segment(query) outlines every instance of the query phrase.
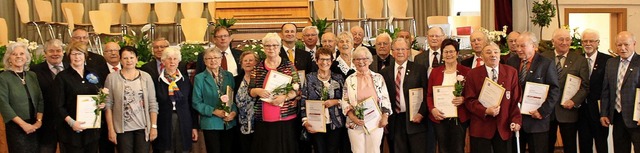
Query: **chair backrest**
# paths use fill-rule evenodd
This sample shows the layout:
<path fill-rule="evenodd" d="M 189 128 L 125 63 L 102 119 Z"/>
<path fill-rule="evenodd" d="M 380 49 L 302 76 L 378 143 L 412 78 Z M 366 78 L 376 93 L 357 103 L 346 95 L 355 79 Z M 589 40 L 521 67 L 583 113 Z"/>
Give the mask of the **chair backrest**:
<path fill-rule="evenodd" d="M 112 19 L 110 12 L 106 11 L 98 10 L 100 11 L 89 11 L 89 17 L 94 30 L 96 34 L 110 33 L 110 26 L 109 22 L 111 22 L 111 17 Z"/>
<path fill-rule="evenodd" d="M 208 10 L 211 17 L 211 21 L 215 21 L 216 19 L 215 13 L 216 9 L 216 6 L 215 1 L 211 1 L 207 3 Z"/>
<path fill-rule="evenodd" d="M 26 23 L 31 22 L 30 15 L 29 5 L 28 0 L 15 0 L 16 7 L 18 11 L 20 17 L 20 21 L 23 23 Z"/>
<path fill-rule="evenodd" d="M 0 18 L 0 46 L 7 45 L 8 43 L 8 30 L 6 20 L 4 18 Z"/>
<path fill-rule="evenodd" d="M 388 4 L 389 12 L 390 16 L 397 17 L 406 17 L 407 15 L 408 1 L 406 0 L 388 0 Z"/>
<path fill-rule="evenodd" d="M 321 19 L 335 19 L 334 15 L 335 7 L 335 1 L 333 0 L 316 0 L 313 5 L 318 18 Z"/>
<path fill-rule="evenodd" d="M 38 16 L 40 21 L 51 22 L 52 22 L 52 5 L 50 1 L 40 0 L 35 0 L 34 3 L 34 7 L 37 11 Z"/>
<path fill-rule="evenodd" d="M 184 18 L 201 18 L 204 8 L 204 4 L 201 2 L 183 2 L 185 3 L 181 3 L 181 12 Z"/>
<path fill-rule="evenodd" d="M 427 23 L 428 25 L 437 24 L 449 24 L 449 20 L 448 18 L 450 17 L 446 16 L 431 16 L 427 17 Z"/>
<path fill-rule="evenodd" d="M 74 24 L 78 24 L 83 23 L 84 11 L 84 4 L 82 3 L 61 3 L 61 8 L 66 9 L 68 8 L 71 11 L 63 11 L 63 14 L 68 14 L 69 12 L 72 13 L 74 21 Z"/>
<path fill-rule="evenodd" d="M 67 21 L 69 34 L 71 34 L 71 31 L 75 29 L 75 25 L 73 13 L 64 13 L 65 17 Z M 68 8 L 63 8 L 63 12 L 70 12 L 72 11 Z"/>
<path fill-rule="evenodd" d="M 363 4 L 365 15 L 366 13 L 367 18 L 380 18 L 382 17 L 383 7 L 383 0 L 363 0 Z"/>
<path fill-rule="evenodd" d="M 175 2 L 157 2 L 159 3 L 155 3 L 154 6 L 155 13 L 159 23 L 175 23 L 175 18 L 177 11 L 177 3 Z"/>
<path fill-rule="evenodd" d="M 151 8 L 150 3 L 131 3 L 127 4 L 127 11 L 129 15 L 131 21 L 129 22 L 132 24 L 144 24 L 149 23 L 149 16 Z"/>
<path fill-rule="evenodd" d="M 99 10 L 101 11 L 105 11 L 111 14 L 111 19 L 110 24 L 112 25 L 116 25 L 121 24 L 121 17 L 123 9 L 123 8 L 122 4 L 118 3 L 103 3 L 99 4 Z"/>
<path fill-rule="evenodd" d="M 467 24 L 472 27 L 473 30 L 479 30 L 477 29 L 481 28 L 481 16 L 468 16 L 467 19 Z"/>
<path fill-rule="evenodd" d="M 359 6 L 360 8 L 359 0 L 340 0 L 339 3 L 339 8 L 343 18 L 346 19 L 354 19 L 359 18 L 358 16 Z"/>
<path fill-rule="evenodd" d="M 191 41 L 204 42 L 204 36 L 205 38 L 208 22 L 206 18 L 184 18 L 186 19 L 181 19 L 182 30 L 184 34 L 186 42 L 187 41 Z"/>

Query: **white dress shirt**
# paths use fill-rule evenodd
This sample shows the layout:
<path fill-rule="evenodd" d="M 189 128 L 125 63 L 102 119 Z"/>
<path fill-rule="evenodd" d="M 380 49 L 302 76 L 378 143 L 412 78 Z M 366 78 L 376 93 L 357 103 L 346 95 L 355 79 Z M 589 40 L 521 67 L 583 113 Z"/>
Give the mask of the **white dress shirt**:
<path fill-rule="evenodd" d="M 110 73 L 116 71 L 112 68 L 117 67 L 119 71 L 120 70 L 122 69 L 121 63 L 119 63 L 115 66 L 111 66 L 113 65 L 107 63 L 107 65 L 109 69 L 109 71 Z"/>
<path fill-rule="evenodd" d="M 230 47 L 224 51 L 224 55 L 222 56 L 225 56 L 227 63 L 227 71 L 229 71 L 233 76 L 237 76 L 238 74 L 238 69 L 237 64 L 233 55 L 232 51 L 231 51 Z"/>
<path fill-rule="evenodd" d="M 401 97 L 400 98 L 399 102 L 400 106 L 397 106 L 400 108 L 400 112 L 406 112 L 406 102 L 405 102 L 403 86 L 404 82 L 405 74 L 407 67 L 407 63 L 406 60 L 403 64 L 399 65 L 396 62 L 394 65 L 394 83 L 395 81 L 396 76 L 397 78 L 398 68 L 400 66 L 404 67 L 403 68 L 401 72 L 400 83 L 401 81 L 400 88 L 400 93 L 395 93 L 397 94 Z M 393 98 L 395 98 L 394 96 Z"/>

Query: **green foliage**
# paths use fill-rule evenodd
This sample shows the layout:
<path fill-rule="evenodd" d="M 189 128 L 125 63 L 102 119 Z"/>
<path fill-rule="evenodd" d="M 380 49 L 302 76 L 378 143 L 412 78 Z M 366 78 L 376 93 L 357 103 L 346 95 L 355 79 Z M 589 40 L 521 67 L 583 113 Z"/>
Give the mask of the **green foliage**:
<path fill-rule="evenodd" d="M 317 27 L 319 31 L 318 36 L 318 37 L 322 38 L 321 37 L 325 32 L 327 28 L 332 26 L 333 23 L 331 22 L 327 22 L 327 18 L 323 19 L 320 19 L 312 20 L 312 25 Z"/>
<path fill-rule="evenodd" d="M 201 45 L 197 44 L 183 44 L 180 50 L 181 52 L 182 57 L 182 61 L 189 62 L 195 62 L 197 59 L 198 54 L 202 53 L 205 49 Z"/>
<path fill-rule="evenodd" d="M 32 57 L 31 62 L 30 64 L 35 65 L 35 64 L 39 64 L 45 61 L 45 59 L 44 54 L 32 53 Z"/>
<path fill-rule="evenodd" d="M 295 44 L 295 48 L 297 48 L 304 49 L 305 47 L 305 45 L 303 41 L 299 40 L 297 40 Z"/>
<path fill-rule="evenodd" d="M 214 26 L 217 27 L 222 26 L 228 29 L 232 26 L 237 22 L 237 19 L 231 18 L 232 19 L 222 18 L 218 18 L 217 20 L 216 18 L 216 23 L 214 23 Z"/>
<path fill-rule="evenodd" d="M 260 58 L 256 60 L 263 60 L 266 58 L 266 54 L 264 52 L 264 48 L 260 41 L 258 40 L 253 39 L 251 40 L 246 40 L 244 41 L 235 48 L 237 48 L 241 49 L 243 51 L 249 51 L 253 52 L 259 56 L 257 57 Z"/>
<path fill-rule="evenodd" d="M 328 100 L 329 96 L 329 91 L 328 87 L 323 87 L 321 93 L 321 99 L 319 99 L 323 101 Z"/>
<path fill-rule="evenodd" d="M 119 41 L 114 39 L 110 40 L 112 42 L 118 42 L 118 43 L 120 47 L 129 46 L 135 47 L 137 51 L 138 61 L 143 64 L 136 64 L 138 65 L 142 65 L 152 60 L 154 58 L 153 57 L 150 46 L 151 45 L 151 41 L 148 37 L 146 31 L 139 35 L 137 35 L 132 29 L 131 33 L 133 34 L 128 34 L 123 36 L 122 40 Z"/>
<path fill-rule="evenodd" d="M 394 28 L 392 32 L 390 29 L 378 29 L 378 34 L 381 34 L 385 32 L 389 34 L 392 39 L 396 39 L 400 30 L 399 28 Z"/>
<path fill-rule="evenodd" d="M 541 27 L 540 36 L 541 38 L 542 36 L 542 28 L 547 27 L 549 26 L 552 19 L 556 14 L 556 9 L 554 5 L 550 2 L 547 0 L 543 0 L 542 2 L 538 1 L 533 3 L 534 5 L 532 9 L 532 11 L 533 15 L 530 17 L 533 24 Z"/>
<path fill-rule="evenodd" d="M 366 109 L 363 105 L 362 107 L 363 103 L 360 103 L 354 107 L 355 114 L 357 118 L 362 120 L 364 119 L 364 115 L 366 114 L 364 114 L 367 109 L 367 107 Z"/>
<path fill-rule="evenodd" d="M 0 59 L 4 59 L 3 58 L 6 52 L 7 46 L 0 46 Z M 3 70 L 4 68 L 3 62 L 0 62 L 0 70 Z"/>

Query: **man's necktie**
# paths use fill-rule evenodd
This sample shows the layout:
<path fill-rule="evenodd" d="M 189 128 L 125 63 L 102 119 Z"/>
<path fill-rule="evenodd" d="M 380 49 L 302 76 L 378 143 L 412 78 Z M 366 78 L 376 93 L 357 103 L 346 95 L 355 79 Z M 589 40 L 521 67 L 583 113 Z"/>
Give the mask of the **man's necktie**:
<path fill-rule="evenodd" d="M 482 62 L 483 62 L 482 58 L 476 58 L 476 66 L 474 67 L 479 67 L 483 65 Z"/>
<path fill-rule="evenodd" d="M 60 66 L 53 66 L 54 70 L 53 72 L 54 76 L 58 74 L 58 73 L 62 71 L 62 67 Z"/>
<path fill-rule="evenodd" d="M 286 52 L 288 53 L 288 57 L 291 63 L 295 63 L 294 58 L 294 50 L 292 49 L 290 49 Z"/>
<path fill-rule="evenodd" d="M 432 68 L 434 68 L 440 65 L 438 64 L 440 63 L 438 59 L 438 57 L 437 59 L 439 53 L 437 52 L 433 52 L 433 56 L 432 60 L 433 58 L 431 65 Z"/>
<path fill-rule="evenodd" d="M 400 112 L 401 110 L 400 106 L 401 108 L 400 102 L 401 98 L 400 94 L 402 94 L 402 83 L 401 81 L 402 77 L 402 73 L 403 67 L 399 65 L 397 73 L 395 80 L 396 86 L 395 85 L 396 97 L 395 95 L 396 101 L 396 112 Z"/>
<path fill-rule="evenodd" d="M 496 82 L 497 82 L 498 79 L 497 72 L 494 67 L 493 69 L 492 67 L 492 71 L 491 69 L 492 73 L 492 76 L 493 74 L 492 79 L 495 83 Z"/>
<path fill-rule="evenodd" d="M 521 68 L 519 74 L 519 81 L 522 87 L 523 84 L 524 85 L 527 74 L 528 68 L 527 66 L 528 62 L 527 60 L 523 60 L 521 64 Z"/>
<path fill-rule="evenodd" d="M 619 70 L 618 71 L 617 83 L 616 96 L 615 103 L 616 101 L 615 108 L 618 112 L 621 112 L 621 107 L 622 109 L 621 102 L 621 95 L 620 91 L 621 91 L 624 80 L 624 75 L 625 77 L 626 73 L 628 67 L 629 61 L 625 59 L 622 59 L 620 62 L 621 66 Z"/>
<path fill-rule="evenodd" d="M 222 55 L 221 66 L 224 70 L 228 70 L 227 67 L 227 65 L 226 52 L 222 52 Z"/>
<path fill-rule="evenodd" d="M 115 66 L 112 68 L 116 73 L 118 71 L 119 69 L 119 68 Z"/>
<path fill-rule="evenodd" d="M 563 55 L 558 55 L 556 61 L 556 67 L 559 75 L 560 73 L 563 69 L 563 63 L 561 62 L 564 57 Z"/>

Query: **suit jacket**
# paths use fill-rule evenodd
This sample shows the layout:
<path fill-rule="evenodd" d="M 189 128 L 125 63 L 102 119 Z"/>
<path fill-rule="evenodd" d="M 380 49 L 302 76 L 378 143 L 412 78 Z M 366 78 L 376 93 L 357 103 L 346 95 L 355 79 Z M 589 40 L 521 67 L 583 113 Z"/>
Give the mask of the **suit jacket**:
<path fill-rule="evenodd" d="M 433 86 L 441 86 L 444 79 L 444 74 L 445 66 L 440 66 L 433 69 L 431 74 L 429 77 L 428 90 L 427 98 L 428 110 L 429 112 L 435 108 L 434 102 L 433 99 Z M 457 108 L 458 118 L 460 122 L 465 122 L 469 120 L 468 110 L 463 106 L 465 105 L 462 105 Z M 456 76 L 459 75 L 466 76 L 470 68 L 464 66 L 460 64 L 457 64 L 456 68 L 458 72 Z M 436 120 L 432 114 L 430 112 L 429 117 L 432 121 L 436 123 L 440 123 L 440 121 Z"/>
<path fill-rule="evenodd" d="M 238 49 L 232 48 L 230 48 L 231 52 L 231 53 L 233 56 L 237 66 L 238 75 L 240 75 L 240 73 L 243 73 L 244 75 L 244 72 L 241 67 L 241 61 L 240 57 L 243 51 Z M 198 74 L 206 69 L 206 66 L 203 59 L 204 54 L 199 54 L 197 58 L 196 69 L 196 74 Z M 227 60 L 229 60 L 228 58 Z"/>
<path fill-rule="evenodd" d="M 535 53 L 526 76 L 525 82 L 531 82 L 545 84 L 550 86 L 548 91 L 547 98 L 543 104 L 537 110 L 543 118 L 541 119 L 535 119 L 528 115 L 522 115 L 523 124 L 522 128 L 525 132 L 532 133 L 548 132 L 551 119 L 550 121 L 550 116 L 554 110 L 554 106 L 555 107 L 560 98 L 560 92 L 558 80 L 558 74 L 553 61 L 540 55 L 541 54 Z M 507 65 L 511 66 L 517 70 L 521 67 L 521 59 L 517 56 L 512 56 L 506 61 Z M 520 84 L 523 92 L 527 84 Z"/>
<path fill-rule="evenodd" d="M 430 49 L 429 49 L 422 52 L 415 56 L 414 60 L 416 64 L 418 64 L 424 66 L 427 70 L 431 67 L 431 63 L 428 61 L 432 58 L 430 54 Z M 439 54 L 439 59 L 441 59 L 439 65 L 434 66 L 437 67 L 443 64 L 444 64 L 444 60 L 442 60 L 442 54 Z"/>
<path fill-rule="evenodd" d="M 460 64 L 469 68 L 472 68 L 474 60 L 473 61 L 474 57 L 473 56 L 470 58 L 468 58 L 461 61 Z"/>
<path fill-rule="evenodd" d="M 404 74 L 404 81 L 401 88 L 403 91 L 404 96 L 405 108 L 407 115 L 405 122 L 407 134 L 413 134 L 427 131 L 427 125 L 425 120 L 420 123 L 415 123 L 410 121 L 411 119 L 408 114 L 410 109 L 410 105 L 409 100 L 410 97 L 409 92 L 410 89 L 419 88 L 423 88 L 423 95 L 427 95 L 427 87 L 428 79 L 425 77 L 427 72 L 425 68 L 420 65 L 414 63 L 406 60 L 407 63 Z M 392 63 L 392 64 L 382 69 L 380 73 L 383 77 L 387 86 L 387 91 L 388 91 L 392 108 L 396 108 L 399 107 L 395 98 L 398 93 L 396 91 L 396 85 L 395 80 L 397 73 L 395 66 L 396 63 Z M 423 101 L 418 112 L 424 117 L 428 116 L 428 112 L 427 107 L 425 102 Z M 391 123 L 387 129 L 395 129 Z M 397 114 L 396 109 L 391 109 L 395 112 L 392 114 Z M 396 117 L 390 117 L 390 119 Z"/>
<path fill-rule="evenodd" d="M 8 123 L 13 122 L 12 119 L 16 117 L 19 117 L 24 120 L 36 120 L 36 113 L 43 113 L 44 108 L 44 104 L 41 90 L 35 73 L 28 71 L 23 71 L 24 79 L 26 86 L 21 83 L 21 81 L 13 71 L 5 71 L 0 74 L 0 112 L 4 118 L 4 123 Z M 34 114 L 30 114 L 30 110 L 31 106 L 34 110 Z"/>
<path fill-rule="evenodd" d="M 154 82 L 154 84 L 157 84 L 159 82 L 159 78 L 160 72 L 158 72 L 158 67 L 157 62 L 161 62 L 162 61 L 153 60 L 147 63 L 140 67 L 140 70 L 147 72 L 151 77 Z M 185 62 L 180 62 L 178 66 L 178 71 L 179 69 L 180 73 L 185 74 L 185 76 L 188 76 L 186 64 Z"/>
<path fill-rule="evenodd" d="M 556 105 L 554 114 L 552 112 L 552 119 L 555 117 L 556 120 L 561 123 L 573 123 L 577 122 L 579 114 L 578 108 L 584 101 L 589 91 L 589 69 L 587 61 L 585 57 L 579 54 L 574 51 L 572 52 L 567 53 L 567 54 L 562 71 L 559 71 L 559 81 L 560 93 L 563 93 L 566 80 L 568 73 L 581 78 L 581 84 L 580 88 L 576 94 L 570 99 L 575 103 L 575 107 L 571 109 L 567 109 L 561 106 L 561 102 L 562 94 L 558 100 L 559 100 Z M 554 51 L 543 52 L 542 55 L 554 61 L 554 67 L 557 59 Z"/>
<path fill-rule="evenodd" d="M 53 73 L 50 69 L 46 61 L 41 63 L 31 66 L 30 70 L 36 73 L 42 94 L 42 97 L 48 97 L 44 99 L 44 110 L 42 122 L 42 128 L 48 128 L 53 127 L 54 123 L 59 123 L 54 120 L 55 119 L 54 114 L 54 105 L 55 99 L 50 97 L 55 97 L 55 89 L 56 91 Z M 68 65 L 63 63 L 65 69 L 71 67 Z"/>
<path fill-rule="evenodd" d="M 309 52 L 305 51 L 304 49 L 296 48 L 295 49 L 294 65 L 297 71 L 304 70 L 305 70 L 306 75 L 307 74 L 313 71 L 312 69 L 312 65 L 313 61 L 311 60 L 311 56 Z M 281 47 L 280 56 L 282 58 L 286 60 L 289 60 L 286 51 L 283 47 Z"/>
<path fill-rule="evenodd" d="M 521 99 L 521 91 L 518 82 L 518 72 L 513 68 L 503 64 L 498 65 L 499 70 L 497 83 L 506 89 L 505 94 L 502 98 L 499 114 L 495 117 L 486 115 L 485 112 L 487 108 L 482 105 L 478 100 L 484 81 L 488 76 L 485 66 L 483 66 L 470 70 L 466 77 L 466 83 L 464 89 L 465 102 L 464 104 L 470 113 L 470 136 L 488 139 L 492 139 L 494 136 L 497 130 L 502 140 L 506 140 L 510 139 L 513 132 L 510 129 L 510 124 L 514 123 L 522 125 L 522 117 L 517 104 Z"/>
<path fill-rule="evenodd" d="M 640 86 L 639 81 L 640 73 L 640 56 L 634 53 L 626 71 L 620 90 L 621 108 L 622 106 L 621 112 L 622 118 L 627 128 L 637 128 L 637 122 L 632 120 L 634 112 L 635 90 Z M 612 121 L 617 119 L 614 116 L 615 108 L 617 95 L 616 94 L 617 89 L 618 74 L 621 57 L 617 57 L 611 58 L 607 61 L 603 83 L 602 87 L 603 87 L 601 98 L 601 110 L 600 117 L 608 117 Z"/>
<path fill-rule="evenodd" d="M 595 122 L 599 122 L 600 118 L 599 102 L 602 94 L 597 94 L 602 92 L 606 65 L 608 60 L 612 57 L 606 54 L 598 52 L 594 64 L 593 69 L 589 78 L 590 82 L 589 94 L 583 104 L 581 109 L 588 109 L 589 116 L 580 116 L 583 117 L 587 117 L 591 118 L 591 120 Z"/>
<path fill-rule="evenodd" d="M 381 72 L 382 68 L 380 69 L 377 68 L 381 66 L 378 64 L 381 60 L 379 56 L 375 55 L 374 54 L 372 63 L 369 65 L 369 69 L 374 72 L 379 73 Z M 393 66 L 395 64 L 395 60 L 393 56 L 389 55 L 386 60 L 388 60 L 389 64 L 389 65 L 384 66 L 386 67 Z"/>

